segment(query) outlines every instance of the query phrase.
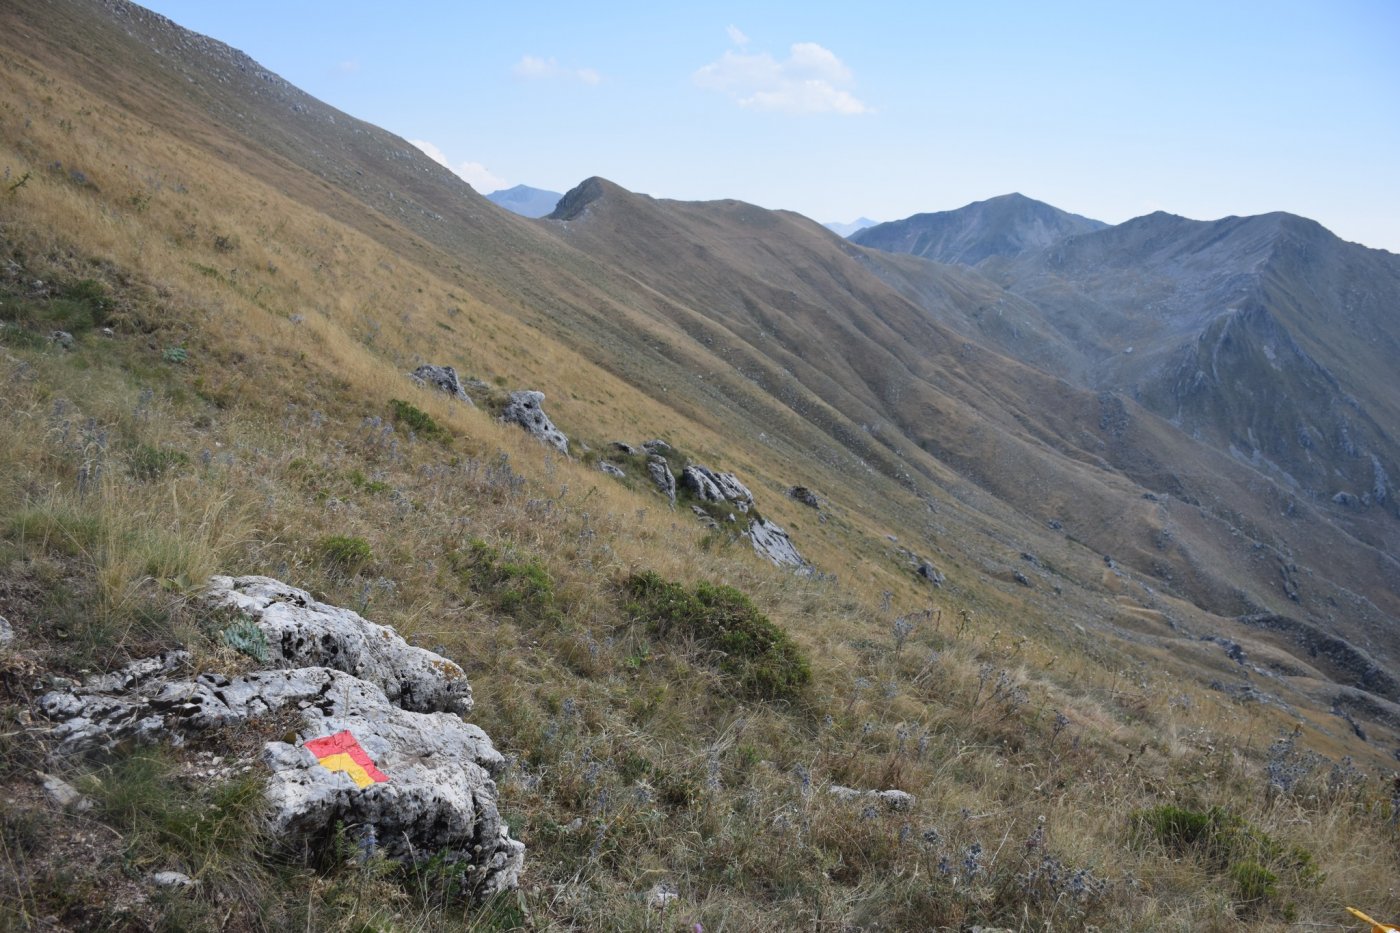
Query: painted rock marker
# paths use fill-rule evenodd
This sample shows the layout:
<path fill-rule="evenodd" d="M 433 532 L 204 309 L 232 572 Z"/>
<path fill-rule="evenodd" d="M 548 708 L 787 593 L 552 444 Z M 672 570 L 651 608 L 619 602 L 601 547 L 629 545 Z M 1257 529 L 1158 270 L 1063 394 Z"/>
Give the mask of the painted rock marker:
<path fill-rule="evenodd" d="M 344 730 L 329 736 L 308 741 L 303 746 L 314 754 L 321 765 L 331 771 L 346 772 L 361 790 L 377 783 L 388 783 L 389 777 L 377 769 L 373 761 L 359 744 L 350 731 Z"/>

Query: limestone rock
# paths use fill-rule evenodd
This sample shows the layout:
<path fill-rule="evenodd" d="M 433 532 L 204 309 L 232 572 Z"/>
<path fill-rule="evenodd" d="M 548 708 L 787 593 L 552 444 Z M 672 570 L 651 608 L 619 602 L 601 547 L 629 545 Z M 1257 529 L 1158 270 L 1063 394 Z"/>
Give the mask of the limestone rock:
<path fill-rule="evenodd" d="M 232 678 L 206 673 L 186 681 L 157 677 L 136 682 L 132 688 L 104 693 L 89 686 L 40 698 L 41 709 L 60 721 L 53 734 L 64 751 L 113 747 L 124 739 L 179 743 L 189 733 L 257 718 L 291 705 L 301 709 L 301 734 L 310 740 L 349 730 L 388 781 L 361 788 L 344 772 L 327 770 L 305 746 L 270 741 L 262 758 L 271 771 L 266 791 L 269 827 L 280 836 L 320 842 L 329 838 L 337 823 L 372 829 L 385 856 L 406 862 L 444 852 L 450 861 L 468 861 L 473 866 L 472 881 L 477 894 L 484 897 L 515 884 L 523 861 L 524 845 L 510 838 L 499 816 L 494 776 L 505 763 L 483 731 L 448 712 L 415 712 L 396 707 L 379 686 L 325 666 L 287 670 L 260 671 Z"/>
<path fill-rule="evenodd" d="M 649 890 L 646 897 L 649 907 L 658 910 L 664 910 L 680 897 L 674 885 L 668 882 L 661 882 Z"/>
<path fill-rule="evenodd" d="M 691 505 L 692 511 L 700 522 L 708 529 L 718 531 L 720 528 L 720 524 L 701 507 L 697 505 Z"/>
<path fill-rule="evenodd" d="M 879 802 L 891 811 L 906 811 L 912 808 L 916 800 L 914 796 L 901 790 L 889 789 L 880 791 L 872 790 L 860 790 L 840 785 L 830 785 L 828 792 L 844 802 L 863 799 L 871 799 Z"/>
<path fill-rule="evenodd" d="M 454 367 L 424 364 L 416 368 L 411 375 L 414 380 L 423 385 L 431 386 L 468 405 L 474 407 L 474 403 L 466 393 Z"/>
<path fill-rule="evenodd" d="M 719 488 L 710 478 L 708 469 L 692 465 L 685 468 L 680 479 L 680 484 L 685 488 L 690 490 L 698 500 L 706 502 L 718 502 L 723 501 L 724 497 Z"/>
<path fill-rule="evenodd" d="M 669 467 L 667 460 L 661 456 L 654 454 L 648 457 L 647 464 L 648 475 L 660 491 L 667 496 L 672 507 L 676 504 L 676 480 Z"/>
<path fill-rule="evenodd" d="M 660 455 L 671 450 L 671 445 L 660 439 L 653 439 L 642 442 L 641 446 L 647 453 Z"/>
<path fill-rule="evenodd" d="M 804 486 L 794 486 L 789 488 L 788 495 L 792 498 L 803 504 L 815 509 L 821 508 L 817 495 L 810 489 Z"/>
<path fill-rule="evenodd" d="M 69 350 L 73 349 L 75 343 L 75 339 L 71 333 L 61 330 L 56 330 L 51 332 L 48 338 L 50 342 L 65 350 Z"/>
<path fill-rule="evenodd" d="M 12 627 L 7 619 L 0 615 L 0 646 L 7 645 L 14 641 L 15 635 Z"/>
<path fill-rule="evenodd" d="M 93 807 L 92 801 L 67 782 L 55 775 L 42 772 L 36 772 L 46 796 L 59 807 L 77 812 L 85 812 Z"/>
<path fill-rule="evenodd" d="M 471 688 L 459 665 L 428 650 L 410 645 L 390 627 L 372 623 L 355 612 L 315 601 L 307 592 L 263 576 L 232 577 L 213 576 L 204 597 L 210 605 L 234 609 L 250 618 L 261 630 L 274 654 L 273 663 L 280 667 L 325 666 L 346 672 L 377 685 L 397 704 L 409 710 L 468 712 L 472 706 Z"/>
<path fill-rule="evenodd" d="M 755 551 L 778 566 L 790 566 L 805 570 L 809 568 L 807 561 L 803 558 L 792 543 L 786 532 L 779 526 L 767 519 L 751 520 L 747 532 Z"/>
<path fill-rule="evenodd" d="M 625 442 L 619 440 L 611 441 L 610 448 L 613 450 L 631 456 L 638 454 L 637 448 Z"/>
<path fill-rule="evenodd" d="M 610 476 L 621 479 L 626 478 L 626 473 L 618 466 L 608 461 L 599 461 L 598 465 L 599 470 Z"/>
<path fill-rule="evenodd" d="M 153 874 L 150 880 L 155 886 L 175 890 L 180 890 L 192 887 L 195 883 L 191 877 L 185 873 L 174 871 L 161 871 Z"/>
<path fill-rule="evenodd" d="M 543 393 L 531 390 L 511 392 L 507 404 L 501 414 L 501 421 L 517 424 L 542 442 L 554 447 L 563 453 L 568 454 L 568 438 L 552 422 L 542 409 L 542 403 L 545 397 Z"/>

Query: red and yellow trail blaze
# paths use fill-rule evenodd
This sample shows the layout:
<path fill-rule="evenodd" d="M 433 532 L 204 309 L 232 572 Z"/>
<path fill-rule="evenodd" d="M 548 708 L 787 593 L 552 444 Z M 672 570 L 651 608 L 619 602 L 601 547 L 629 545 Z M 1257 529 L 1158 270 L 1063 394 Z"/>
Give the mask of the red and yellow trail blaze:
<path fill-rule="evenodd" d="M 377 784 L 389 781 L 389 777 L 377 769 L 373 761 L 359 744 L 350 731 L 344 730 L 329 736 L 307 741 L 304 746 L 315 755 L 322 766 L 332 771 L 346 772 L 361 789 Z"/>

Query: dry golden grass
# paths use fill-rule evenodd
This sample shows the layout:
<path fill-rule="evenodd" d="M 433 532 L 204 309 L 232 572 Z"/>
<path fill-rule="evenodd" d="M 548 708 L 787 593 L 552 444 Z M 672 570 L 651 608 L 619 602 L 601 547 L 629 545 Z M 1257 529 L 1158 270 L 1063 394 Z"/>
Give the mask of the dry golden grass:
<path fill-rule="evenodd" d="M 432 879 L 393 877 L 355 866 L 244 868 L 232 928 L 507 928 L 527 913 L 532 928 L 633 929 L 961 928 L 977 923 L 1020 928 L 1214 929 L 1337 924 L 1344 902 L 1400 916 L 1394 803 L 1380 780 L 1333 786 L 1321 765 L 1286 795 L 1268 792 L 1270 742 L 1293 727 L 1293 716 L 1206 690 L 1155 640 L 1158 608 L 1072 593 L 1075 618 L 1130 616 L 1143 626 L 1137 646 L 1056 619 L 1037 598 L 957 565 L 955 585 L 940 594 L 913 584 L 882 542 L 887 531 L 917 541 L 917 504 L 811 464 L 812 485 L 841 495 L 826 524 L 780 494 L 791 463 L 676 400 L 645 395 L 517 314 L 526 297 L 452 276 L 450 259 L 426 248 L 410 257 L 17 57 L 0 58 L 0 169 L 30 182 L 0 197 L 0 240 L 31 280 L 101 279 L 114 296 L 116 337 L 83 336 L 73 354 L 0 337 L 0 504 L 4 581 L 66 588 L 77 614 L 38 602 L 10 610 L 22 653 L 51 674 L 111 667 L 127 655 L 178 640 L 222 661 L 185 600 L 212 571 L 271 574 L 356 609 L 460 660 L 473 678 L 481 723 L 514 763 L 502 787 L 507 814 L 531 851 L 521 904 L 468 913 Z M 715 540 L 645 487 L 631 490 L 403 377 L 419 361 L 449 363 L 485 380 L 544 389 L 551 414 L 580 441 L 664 436 L 750 481 L 763 511 L 794 531 L 805 553 L 840 581 L 804 581 L 759 562 L 742 542 Z M 809 654 L 815 680 L 799 703 L 767 704 L 735 697 L 693 644 L 660 640 L 627 614 L 619 583 L 634 570 L 738 586 Z M 1130 813 L 1165 804 L 1226 808 L 1283 845 L 1307 848 L 1323 878 L 1243 906 L 1226 869 L 1131 837 Z M 545 575 L 549 595 L 519 609 L 453 570 L 451 555 L 478 539 Z M 5 922 L 30 922 L 61 901 L 59 874 L 29 873 Z M 452 433 L 447 447 L 387 427 L 390 398 L 408 398 Z M 175 926 L 220 926 L 225 892 L 212 883 L 193 904 L 152 907 Z M 919 799 L 909 812 L 839 801 L 825 790 L 833 784 L 909 790 Z M 363 538 L 372 556 L 353 573 L 326 562 L 317 544 L 331 533 Z M 645 906 L 643 892 L 665 880 L 683 893 L 665 917 Z M 13 878 L 43 861 L 41 839 L 8 860 Z M 29 753 L 6 737 L 6 779 L 19 780 Z M 1094 581 L 1102 568 L 1067 554 L 1062 572 Z M 142 470 L 144 451 L 172 452 L 165 468 Z M 7 723 L 26 699 L 18 688 L 6 694 Z M 11 802 L 2 813 L 11 828 L 27 813 Z M 1304 735 L 1316 747 L 1328 739 L 1315 722 Z M 916 621 L 906 637 L 893 633 L 899 617 Z M 99 870 L 120 871 L 121 846 Z"/>

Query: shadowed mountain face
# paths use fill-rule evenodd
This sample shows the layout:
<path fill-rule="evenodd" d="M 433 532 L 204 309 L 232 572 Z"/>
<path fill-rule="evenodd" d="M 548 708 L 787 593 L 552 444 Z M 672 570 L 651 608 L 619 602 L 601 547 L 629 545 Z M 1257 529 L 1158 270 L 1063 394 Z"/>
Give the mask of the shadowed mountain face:
<path fill-rule="evenodd" d="M 562 195 L 558 192 L 549 191 L 522 185 L 517 185 L 511 188 L 499 190 L 488 195 L 489 200 L 519 215 L 531 218 L 543 217 L 553 211 Z"/>
<path fill-rule="evenodd" d="M 991 256 L 1011 256 L 1045 247 L 1067 237 L 1100 229 L 1106 226 L 1101 222 L 1065 212 L 1044 203 L 1014 193 L 974 203 L 953 211 L 917 214 L 905 219 L 876 225 L 852 234 L 851 239 L 861 245 L 890 252 L 905 253 L 940 262 L 974 265 Z"/>
<path fill-rule="evenodd" d="M 1396 694 L 1369 672 L 1400 660 L 1400 524 L 1393 515 L 1400 406 L 1393 369 L 1400 290 L 1395 257 L 1342 243 L 1312 223 L 1280 214 L 1204 224 L 1158 214 L 1112 228 L 1015 195 L 870 229 L 845 242 L 802 216 L 731 201 L 692 203 L 654 200 L 593 177 L 565 195 L 546 220 L 531 222 L 499 210 L 406 142 L 313 100 L 239 53 L 119 0 L 104 4 L 27 1 L 0 8 L 0 33 L 139 119 L 173 130 L 203 155 L 275 187 L 311 211 L 353 227 L 497 314 L 528 323 L 667 411 L 667 431 L 724 439 L 705 454 L 774 490 L 795 483 L 820 489 L 853 517 L 829 570 L 848 575 L 884 553 L 884 530 L 943 562 L 964 592 L 1012 594 L 1025 613 L 1048 627 L 1073 620 L 1131 641 L 1176 647 L 1198 635 L 1240 631 L 1235 617 L 1272 620 L 1266 630 L 1317 677 L 1296 688 L 1325 709 L 1337 684 Z M 1124 633 L 1111 622 L 1122 599 L 1162 620 Z M 1036 558 L 1043 585 L 1021 584 L 1022 553 Z M 617 399 L 575 400 L 601 422 Z M 552 374 L 565 394 L 571 373 Z"/>
<path fill-rule="evenodd" d="M 1386 509 L 1395 493 L 1390 476 L 1400 475 L 1400 388 L 1392 378 L 1381 378 L 1400 356 L 1395 310 L 1400 307 L 1400 257 L 1343 242 L 1312 221 L 1285 214 L 1204 222 L 1157 213 L 1022 256 L 989 261 L 979 270 L 1038 308 L 1044 324 L 1078 355 L 1073 365 L 1093 387 L 1125 392 L 1194 437 L 1272 473 L 1299 494 L 1318 501 L 1339 497 L 1342 506 Z"/>

